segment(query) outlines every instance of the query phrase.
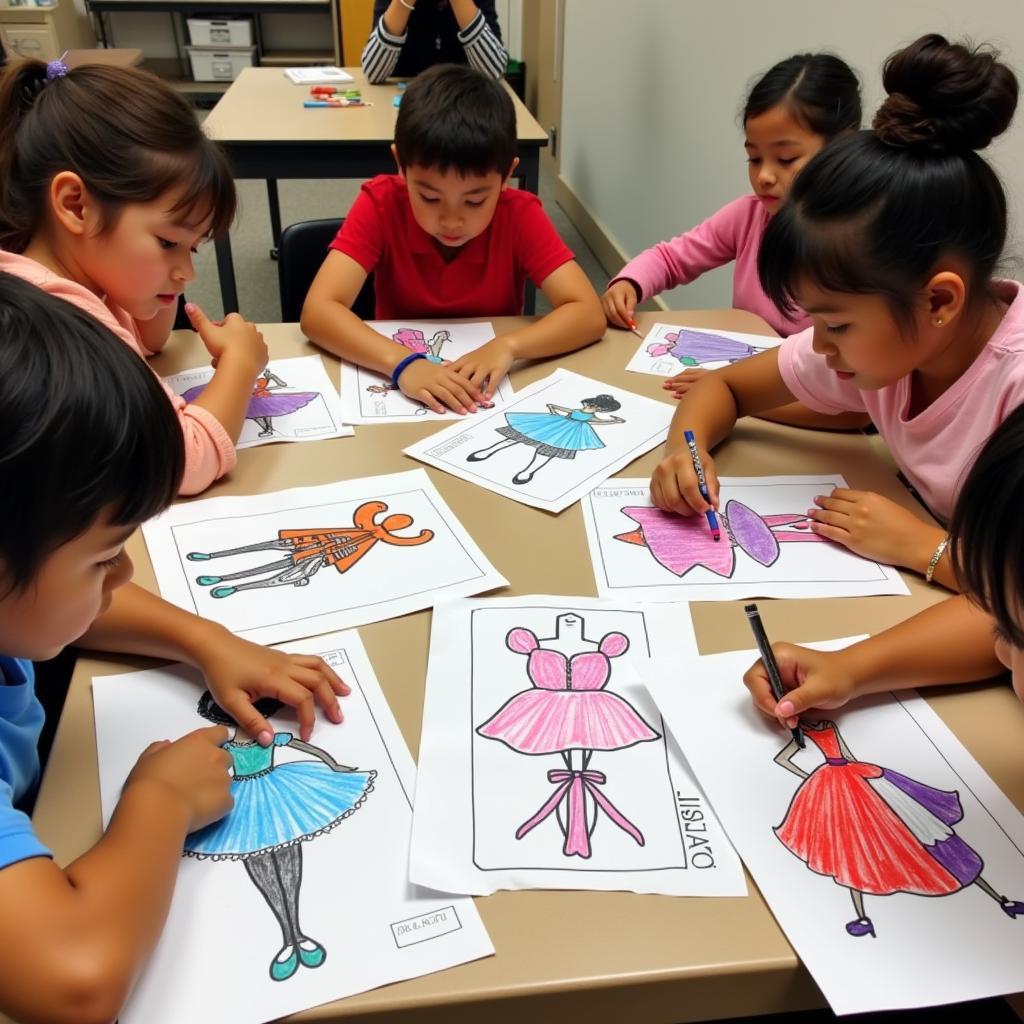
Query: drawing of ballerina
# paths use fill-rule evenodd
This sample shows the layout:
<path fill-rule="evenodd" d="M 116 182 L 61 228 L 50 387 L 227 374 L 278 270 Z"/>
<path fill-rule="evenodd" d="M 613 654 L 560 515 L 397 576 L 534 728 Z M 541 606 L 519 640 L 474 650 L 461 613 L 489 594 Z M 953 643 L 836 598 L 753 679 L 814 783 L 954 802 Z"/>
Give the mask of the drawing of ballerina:
<path fill-rule="evenodd" d="M 276 733 L 272 746 L 263 747 L 239 734 L 234 720 L 219 708 L 208 691 L 199 699 L 198 713 L 207 720 L 235 729 L 224 747 L 232 757 L 233 777 L 229 788 L 235 804 L 226 817 L 187 836 L 183 855 L 199 859 L 242 861 L 248 875 L 272 911 L 282 932 L 282 946 L 270 962 L 269 973 L 273 981 L 285 981 L 296 973 L 300 964 L 314 970 L 326 961 L 326 948 L 303 931 L 299 921 L 299 902 L 302 873 L 302 845 L 330 831 L 358 810 L 374 787 L 377 770 L 358 770 L 338 763 L 329 753 L 286 732 Z M 316 760 L 274 762 L 279 749 L 286 747 L 312 755 Z M 281 702 L 266 698 L 256 703 L 262 714 L 271 715 L 281 708 Z"/>
<path fill-rule="evenodd" d="M 574 460 L 579 451 L 597 450 L 605 447 L 592 425 L 608 425 L 625 423 L 625 419 L 612 415 L 601 419 L 599 412 L 611 413 L 622 407 L 611 395 L 598 395 L 592 398 L 583 399 L 579 408 L 573 409 L 548 403 L 548 413 L 532 412 L 505 412 L 507 425 L 496 429 L 503 439 L 486 448 L 473 452 L 466 456 L 466 461 L 473 462 L 483 461 L 500 451 L 521 444 L 533 447 L 534 453 L 528 465 L 513 476 L 512 483 L 519 485 L 529 483 L 538 471 L 554 459 Z"/>
<path fill-rule="evenodd" d="M 830 877 L 850 890 L 856 917 L 845 925 L 849 936 L 875 936 L 874 924 L 864 909 L 864 895 L 883 896 L 899 892 L 932 897 L 948 895 L 975 884 L 1013 920 L 1024 913 L 1024 903 L 999 894 L 982 876 L 983 860 L 951 827 L 964 818 L 958 792 L 936 789 L 884 767 L 855 760 L 834 722 L 826 720 L 814 723 L 801 722 L 805 734 L 826 759 L 809 774 L 792 761 L 799 748 L 792 740 L 773 760 L 802 779 L 782 823 L 773 830 L 780 841 L 815 873 Z"/>
<path fill-rule="evenodd" d="M 695 367 L 708 363 L 735 362 L 765 350 L 719 334 L 682 327 L 675 331 L 666 333 L 661 341 L 654 342 L 647 346 L 647 353 L 653 357 L 672 356 L 685 367 Z"/>
<path fill-rule="evenodd" d="M 287 383 L 267 368 L 257 379 L 254 389 L 250 397 L 245 418 L 253 421 L 260 427 L 259 438 L 274 436 L 273 419 L 289 415 L 305 407 L 321 396 L 319 392 L 284 392 L 273 389 L 287 388 Z M 180 396 L 187 402 L 192 402 L 204 391 L 207 385 L 203 384 L 189 389 Z"/>
<path fill-rule="evenodd" d="M 646 547 L 658 563 L 680 578 L 699 564 L 722 577 L 731 578 L 735 568 L 735 546 L 739 548 L 763 566 L 772 566 L 779 556 L 781 542 L 824 542 L 823 538 L 809 532 L 810 522 L 804 514 L 761 516 L 743 503 L 733 499 L 727 502 L 718 517 L 726 543 L 714 542 L 703 516 L 685 517 L 653 507 L 642 506 L 621 508 L 621 512 L 638 524 L 639 529 L 616 535 L 613 539 Z"/>
<path fill-rule="evenodd" d="M 393 340 L 407 348 L 412 352 L 425 354 L 428 361 L 439 364 L 445 362 L 441 355 L 441 350 L 446 342 L 451 340 L 450 332 L 446 330 L 437 330 L 431 338 L 427 339 L 421 330 L 413 328 L 400 328 L 392 334 Z"/>
<path fill-rule="evenodd" d="M 587 859 L 591 857 L 591 840 L 600 810 L 641 847 L 645 842 L 642 832 L 600 790 L 607 780 L 605 773 L 589 768 L 594 751 L 615 751 L 661 738 L 623 697 L 605 689 L 611 674 L 611 658 L 619 657 L 628 649 L 629 640 L 623 633 L 609 632 L 598 643 L 585 638 L 583 617 L 569 613 L 556 617 L 556 636 L 540 640 L 529 628 L 515 627 L 505 636 L 508 649 L 528 657 L 526 671 L 532 686 L 509 699 L 496 713 L 475 730 L 480 736 L 499 741 L 518 753 L 539 756 L 558 752 L 565 767 L 547 771 L 547 780 L 556 785 L 553 793 L 541 807 L 515 831 L 520 840 L 554 813 L 564 838 L 562 854 Z"/>
<path fill-rule="evenodd" d="M 218 576 L 202 575 L 195 579 L 202 586 L 213 586 L 211 593 L 214 598 L 224 598 L 242 591 L 289 585 L 304 586 L 325 565 L 334 567 L 338 573 L 345 573 L 364 557 L 378 542 L 393 546 L 417 546 L 429 542 L 434 536 L 433 530 L 425 529 L 413 536 L 398 536 L 393 532 L 413 525 L 413 517 L 403 513 L 387 515 L 379 524 L 374 520 L 388 510 L 388 505 L 377 500 L 361 504 L 353 514 L 354 526 L 338 528 L 279 530 L 277 539 L 214 552 L 189 552 L 186 559 L 195 562 L 204 562 L 223 557 L 264 550 L 278 550 L 286 552 L 285 557 L 277 561 Z M 272 574 L 261 579 L 227 586 L 216 586 L 222 583 L 266 574 Z"/>

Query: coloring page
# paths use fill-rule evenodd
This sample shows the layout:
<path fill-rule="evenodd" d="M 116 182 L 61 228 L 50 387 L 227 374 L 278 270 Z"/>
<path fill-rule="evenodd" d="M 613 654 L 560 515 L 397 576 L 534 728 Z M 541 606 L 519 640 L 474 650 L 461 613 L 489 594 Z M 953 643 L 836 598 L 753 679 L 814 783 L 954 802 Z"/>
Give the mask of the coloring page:
<path fill-rule="evenodd" d="M 617 478 L 596 488 L 583 501 L 584 517 L 598 594 L 625 600 L 666 601 L 736 600 L 754 597 L 796 598 L 910 594 L 897 569 L 862 557 L 811 532 L 805 510 L 814 507 L 814 497 L 848 485 L 841 476 L 720 477 L 720 541 L 713 540 L 705 515 L 685 517 L 653 507 L 647 478 Z"/>
<path fill-rule="evenodd" d="M 804 749 L 755 709 L 741 677 L 759 655 L 752 650 L 692 659 L 657 659 L 644 668 L 644 680 L 781 928 L 837 1014 L 911 1008 L 988 997 L 1024 989 L 1024 819 L 925 701 L 911 692 L 875 695 L 839 711 L 802 717 Z M 811 646 L 834 651 L 853 641 L 845 640 Z"/>
<path fill-rule="evenodd" d="M 459 417 L 450 412 L 441 417 L 417 401 L 406 397 L 387 377 L 344 361 L 341 365 L 342 408 L 347 422 L 358 424 L 427 422 L 443 424 Z M 492 340 L 496 334 L 490 322 L 448 324 L 432 322 L 396 321 L 369 321 L 366 325 L 409 349 L 410 353 L 423 353 L 431 362 L 440 363 L 452 361 Z M 507 377 L 500 384 L 492 400 L 492 407 L 499 408 L 508 402 L 514 392 Z"/>
<path fill-rule="evenodd" d="M 434 607 L 410 864 L 410 879 L 431 888 L 475 894 L 522 888 L 618 890 L 675 895 L 738 896 L 747 893 L 740 863 L 639 679 L 638 670 L 656 651 L 697 651 L 687 607 L 628 605 L 583 598 L 537 596 L 486 600 L 455 600 Z"/>
<path fill-rule="evenodd" d="M 236 448 L 241 449 L 282 441 L 303 441 L 334 437 L 350 436 L 355 432 L 345 423 L 339 397 L 329 379 L 321 358 L 316 355 L 272 361 L 257 379 L 250 398 L 245 420 Z M 214 368 L 205 366 L 164 378 L 164 382 L 177 394 L 190 403 L 199 397 L 214 375 Z"/>
<path fill-rule="evenodd" d="M 781 344 L 784 339 L 771 335 L 767 336 L 713 329 L 655 323 L 626 366 L 628 371 L 667 377 L 672 377 L 690 368 L 717 369 Z"/>
<path fill-rule="evenodd" d="M 162 597 L 182 608 L 221 623 L 237 635 L 266 644 L 390 618 L 432 606 L 439 597 L 476 594 L 507 585 L 464 529 L 422 469 L 261 495 L 215 498 L 178 504 L 143 525 L 143 532 Z"/>
<path fill-rule="evenodd" d="M 562 511 L 623 466 L 664 441 L 673 412 L 673 406 L 561 369 L 517 393 L 513 401 L 502 410 L 460 418 L 460 422 L 406 448 L 405 453 L 454 475 L 525 504 L 553 512 Z"/>
<path fill-rule="evenodd" d="M 234 807 L 223 819 L 188 835 L 167 923 L 153 956 L 119 1019 L 124 1024 L 177 1024 L 182 1021 L 261 1022 L 400 980 L 421 976 L 494 953 L 471 900 L 422 891 L 408 882 L 407 858 L 416 770 L 357 634 L 353 630 L 286 647 L 291 652 L 321 655 L 353 689 L 343 701 L 345 722 L 336 726 L 320 719 L 308 743 L 301 741 L 289 708 L 273 716 L 274 744 L 264 749 L 230 725 Z M 224 718 L 193 668 L 180 665 L 92 680 L 103 818 L 108 823 L 124 782 L 141 752 L 154 740 L 180 736 Z"/>

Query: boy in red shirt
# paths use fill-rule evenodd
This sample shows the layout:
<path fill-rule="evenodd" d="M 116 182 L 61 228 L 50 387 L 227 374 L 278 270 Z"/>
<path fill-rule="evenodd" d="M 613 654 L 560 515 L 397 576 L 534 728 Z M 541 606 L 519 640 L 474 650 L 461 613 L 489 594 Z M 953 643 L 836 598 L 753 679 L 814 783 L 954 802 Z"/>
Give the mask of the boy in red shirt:
<path fill-rule="evenodd" d="M 364 184 L 307 295 L 300 323 L 311 340 L 348 360 L 391 377 L 401 391 L 435 411 L 473 412 L 490 399 L 515 359 L 536 359 L 573 351 L 603 336 L 605 325 L 600 299 L 547 217 L 537 196 L 507 186 L 517 164 L 515 114 L 511 99 L 501 84 L 466 66 L 438 65 L 419 75 L 407 88 L 398 115 L 393 150 L 399 173 L 379 176 Z M 525 278 L 541 288 L 553 311 L 525 327 L 498 336 L 447 366 L 437 364 L 373 330 L 350 310 L 369 273 L 374 275 L 378 319 L 474 318 L 522 314 Z"/>

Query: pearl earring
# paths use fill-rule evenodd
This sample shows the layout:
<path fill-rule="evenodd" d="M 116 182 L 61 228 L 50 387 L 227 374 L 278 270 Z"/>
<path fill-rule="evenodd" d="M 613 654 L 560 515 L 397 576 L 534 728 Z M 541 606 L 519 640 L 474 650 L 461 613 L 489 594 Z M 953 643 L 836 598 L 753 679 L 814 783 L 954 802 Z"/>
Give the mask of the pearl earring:
<path fill-rule="evenodd" d="M 938 317 L 932 320 L 934 326 L 939 327 L 943 326 L 945 320 L 941 317 Z"/>

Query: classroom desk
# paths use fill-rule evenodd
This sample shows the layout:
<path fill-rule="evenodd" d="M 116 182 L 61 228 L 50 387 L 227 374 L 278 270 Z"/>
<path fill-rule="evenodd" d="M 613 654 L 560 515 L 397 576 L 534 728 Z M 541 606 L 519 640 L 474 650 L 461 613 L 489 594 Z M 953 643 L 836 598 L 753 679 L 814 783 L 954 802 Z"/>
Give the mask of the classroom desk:
<path fill-rule="evenodd" d="M 230 158 L 236 178 L 266 179 L 273 237 L 276 248 L 281 232 L 277 179 L 318 179 L 367 178 L 396 170 L 391 152 L 397 109 L 393 106 L 396 84 L 369 85 L 360 67 L 348 67 L 355 81 L 346 87 L 360 89 L 364 100 L 373 106 L 351 109 L 304 109 L 301 102 L 310 98 L 309 86 L 293 84 L 280 68 L 245 68 L 208 115 L 203 126 L 208 136 L 221 144 Z M 510 92 L 516 110 L 519 164 L 516 174 L 523 189 L 537 194 L 539 186 L 539 149 L 549 143 L 545 131 L 516 96 Z M 225 313 L 239 310 L 230 241 L 227 235 L 216 242 L 216 253 Z M 343 216 L 345 210 L 324 210 L 324 216 Z"/>
<path fill-rule="evenodd" d="M 824 1005 L 822 996 L 796 957 L 753 884 L 746 899 L 706 899 L 595 892 L 506 891 L 476 901 L 497 950 L 497 956 L 306 1011 L 294 1019 L 355 1024 L 399 1020 L 408 1024 L 519 1024 L 523 1021 L 652 1022 L 656 1024 L 798 1010 Z M 448 503 L 512 587 L 505 594 L 595 594 L 579 503 L 557 516 L 519 504 L 428 467 L 427 471 Z M 36 809 L 35 824 L 62 863 L 87 849 L 101 833 L 89 678 L 147 665 L 139 658 L 105 656 L 80 659 Z M 421 467 L 400 449 L 430 431 L 420 424 L 358 427 L 354 438 L 268 446 L 241 452 L 236 472 L 210 489 L 208 495 L 247 494 Z M 914 501 L 896 480 L 895 469 L 878 438 L 854 434 L 822 434 L 752 421 L 741 425 L 715 455 L 722 474 L 753 475 L 842 471 L 853 487 L 872 488 L 913 509 Z M 1013 801 L 1024 808 L 1024 760 L 1020 755 L 1024 710 L 1005 684 L 929 692 L 929 700 Z M 945 595 L 908 574 L 911 596 L 759 602 L 771 637 L 807 641 L 881 630 Z M 365 646 L 412 753 L 418 749 L 430 616 L 427 611 L 359 628 Z M 632 334 L 611 329 L 603 343 L 560 360 L 571 369 L 650 396 L 660 396 L 660 379 L 622 370 L 638 341 Z M 740 602 L 694 604 L 691 610 L 703 654 L 753 646 Z M 767 333 L 766 324 L 749 314 L 731 311 L 639 314 L 642 329 L 656 320 Z M 154 362 L 163 373 L 182 370 L 204 362 L 198 339 L 184 332 Z M 263 327 L 271 350 L 278 358 L 316 352 L 293 324 Z M 156 589 L 140 534 L 128 542 L 139 584 Z M 551 363 L 518 368 L 512 379 L 520 387 L 551 372 Z M 622 476 L 646 475 L 655 466 L 660 448 L 622 469 Z M 324 357 L 336 383 L 337 361 Z"/>

